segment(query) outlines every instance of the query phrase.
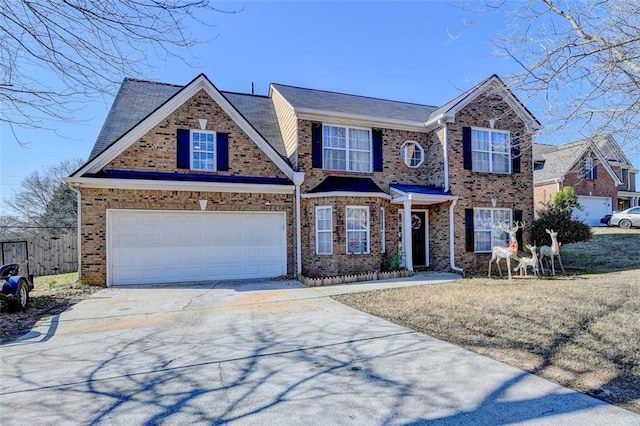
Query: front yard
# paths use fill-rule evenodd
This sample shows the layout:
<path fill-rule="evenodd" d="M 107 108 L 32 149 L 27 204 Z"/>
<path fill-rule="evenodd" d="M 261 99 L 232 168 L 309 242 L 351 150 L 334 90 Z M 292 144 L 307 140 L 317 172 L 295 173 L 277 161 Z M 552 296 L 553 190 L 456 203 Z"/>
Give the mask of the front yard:
<path fill-rule="evenodd" d="M 525 370 L 630 410 L 640 413 L 640 230 L 623 230 L 615 228 L 598 228 L 591 242 L 563 246 L 562 254 L 568 275 L 542 279 L 505 279 L 469 278 L 450 284 L 436 285 L 353 294 L 335 298 L 342 303 Z"/>

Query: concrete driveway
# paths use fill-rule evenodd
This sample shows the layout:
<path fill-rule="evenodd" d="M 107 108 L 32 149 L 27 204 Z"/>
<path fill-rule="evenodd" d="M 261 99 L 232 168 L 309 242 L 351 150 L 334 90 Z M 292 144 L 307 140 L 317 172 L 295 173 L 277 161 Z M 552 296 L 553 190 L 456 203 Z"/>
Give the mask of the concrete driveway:
<path fill-rule="evenodd" d="M 306 288 L 294 281 L 221 283 L 180 288 L 159 287 L 155 288 L 106 289 L 35 329 L 21 341 L 1 347 L 0 416 L 1 425 L 26 424 L 248 424 L 502 424 L 509 423 L 578 425 L 593 424 L 640 424 L 640 416 L 572 391 L 487 358 L 352 309 L 331 300 L 329 294 L 383 287 L 447 282 L 451 275 L 422 275 L 412 279 L 316 289 Z"/>

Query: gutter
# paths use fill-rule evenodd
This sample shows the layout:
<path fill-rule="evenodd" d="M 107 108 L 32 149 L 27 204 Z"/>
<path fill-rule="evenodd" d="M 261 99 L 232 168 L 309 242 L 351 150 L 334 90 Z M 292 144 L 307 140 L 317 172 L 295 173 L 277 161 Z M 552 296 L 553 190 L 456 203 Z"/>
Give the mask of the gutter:
<path fill-rule="evenodd" d="M 457 198 L 452 201 L 449 210 L 450 236 L 450 265 L 451 269 L 459 273 L 464 277 L 465 273 L 463 269 L 455 265 L 455 240 L 454 229 L 455 231 L 454 222 L 454 209 L 457 203 Z"/>
<path fill-rule="evenodd" d="M 449 165 L 448 154 L 448 132 L 447 121 L 443 119 L 438 119 L 438 123 L 442 126 L 444 133 L 443 141 L 444 145 L 443 150 L 444 160 L 443 158 L 444 176 L 444 191 L 445 193 L 449 191 L 449 173 L 448 169 Z"/>

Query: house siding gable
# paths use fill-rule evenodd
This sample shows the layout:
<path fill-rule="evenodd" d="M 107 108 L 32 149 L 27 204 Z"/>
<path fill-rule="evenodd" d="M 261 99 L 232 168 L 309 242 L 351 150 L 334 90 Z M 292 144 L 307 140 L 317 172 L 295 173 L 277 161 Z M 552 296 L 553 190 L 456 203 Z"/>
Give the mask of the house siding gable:
<path fill-rule="evenodd" d="M 617 195 L 617 188 L 615 183 L 610 174 L 606 172 L 605 167 L 600 162 L 592 151 L 585 152 L 566 174 L 563 183 L 564 186 L 570 186 L 574 188 L 578 196 L 587 196 L 610 197 L 614 206 L 616 205 Z M 591 156 L 594 160 L 594 164 L 599 169 L 595 179 L 586 179 L 584 175 L 584 161 L 587 156 Z"/>
<path fill-rule="evenodd" d="M 294 167 L 297 167 L 297 125 L 295 113 L 293 109 L 280 94 L 277 90 L 273 90 L 271 96 L 278 123 L 282 136 L 287 156 Z"/>
<path fill-rule="evenodd" d="M 135 142 L 103 168 L 106 170 L 125 170 L 226 175 L 237 176 L 287 177 L 248 136 L 240 127 L 204 90 L 200 90 L 192 97 L 166 117 L 150 131 Z M 207 124 L 205 130 L 223 133 L 228 133 L 228 170 L 224 171 L 210 172 L 196 171 L 178 168 L 177 159 L 177 129 L 200 129 L 199 119 L 207 119 Z"/>

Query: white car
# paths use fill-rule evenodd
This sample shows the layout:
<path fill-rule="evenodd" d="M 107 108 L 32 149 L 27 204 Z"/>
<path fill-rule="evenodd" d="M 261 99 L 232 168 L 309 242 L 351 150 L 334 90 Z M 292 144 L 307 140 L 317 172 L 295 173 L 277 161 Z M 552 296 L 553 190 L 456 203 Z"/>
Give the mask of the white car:
<path fill-rule="evenodd" d="M 609 225 L 614 226 L 618 226 L 622 228 L 640 227 L 640 207 L 633 207 L 622 211 L 614 212 L 609 220 Z"/>

